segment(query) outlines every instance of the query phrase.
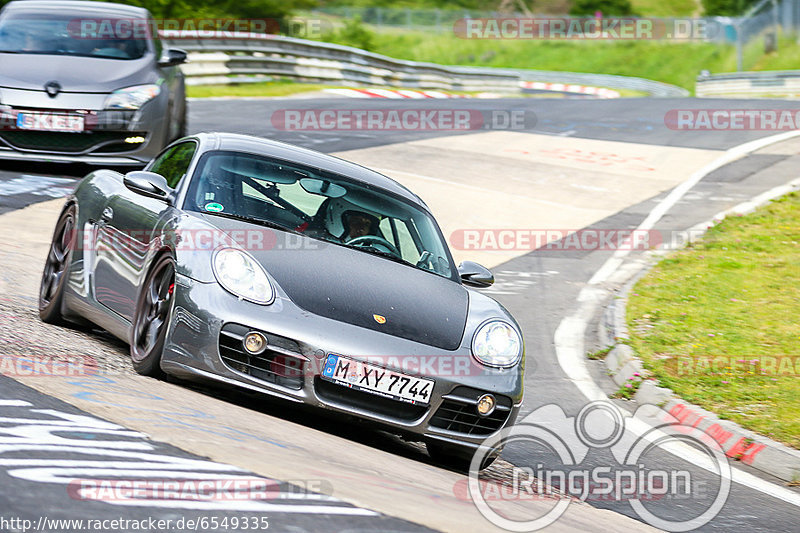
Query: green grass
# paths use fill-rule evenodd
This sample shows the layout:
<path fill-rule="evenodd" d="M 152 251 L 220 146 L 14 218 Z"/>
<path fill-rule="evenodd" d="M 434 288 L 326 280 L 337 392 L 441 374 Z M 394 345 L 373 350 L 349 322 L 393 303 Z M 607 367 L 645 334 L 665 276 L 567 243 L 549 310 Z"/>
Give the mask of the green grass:
<path fill-rule="evenodd" d="M 691 0 L 632 0 L 631 3 L 635 12 L 641 16 L 646 17 L 681 17 L 700 16 L 702 13 L 702 7 L 699 1 Z"/>
<path fill-rule="evenodd" d="M 730 218 L 711 229 L 703 240 L 664 259 L 634 287 L 627 310 L 632 345 L 654 376 L 681 396 L 745 427 L 800 449 L 800 367 L 793 375 L 783 372 L 762 374 L 745 363 L 733 368 L 722 367 L 678 373 L 676 364 L 681 357 L 726 356 L 737 362 L 765 356 L 793 356 L 800 359 L 800 283 L 800 195 L 794 193 L 747 216 Z"/>
<path fill-rule="evenodd" d="M 419 32 L 394 32 L 376 34 L 374 52 L 397 58 L 443 64 L 599 73 L 641 77 L 669 83 L 693 90 L 696 77 L 702 69 L 719 72 L 736 70 L 734 46 L 697 42 L 682 43 L 659 41 L 589 41 L 581 42 L 526 40 L 472 40 L 460 39 L 450 34 L 426 34 Z"/>
<path fill-rule="evenodd" d="M 440 64 L 597 73 L 640 77 L 677 85 L 693 92 L 697 75 L 704 69 L 714 73 L 735 72 L 737 66 L 735 45 L 693 41 L 637 40 L 601 41 L 461 39 L 451 32 L 437 33 L 388 29 L 382 29 L 371 38 L 373 52 L 396 58 Z M 800 46 L 794 36 L 783 36 L 780 41 L 778 53 L 763 54 L 763 39 L 757 38 L 745 47 L 743 58 L 744 70 L 774 70 L 797 69 L 800 64 Z"/>
<path fill-rule="evenodd" d="M 253 83 L 245 83 L 225 85 L 211 85 L 187 86 L 187 96 L 196 98 L 219 97 L 283 97 L 306 92 L 311 92 L 331 88 L 351 88 L 353 87 L 307 83 L 301 83 L 285 80 L 276 80 Z M 447 94 L 474 96 L 485 91 L 465 91 L 445 90 Z M 621 95 L 627 97 L 646 96 L 643 92 L 628 90 L 619 90 Z M 500 96 L 518 97 L 522 96 L 534 98 L 544 98 L 551 96 L 547 94 L 540 94 L 522 95 L 515 93 Z M 392 87 L 380 86 L 385 89 L 398 89 Z M 561 97 L 561 95 L 556 95 L 552 97 Z"/>
<path fill-rule="evenodd" d="M 800 68 L 800 46 L 798 43 L 797 36 L 783 36 L 779 39 L 778 50 L 769 54 L 758 54 L 758 51 L 763 51 L 763 40 L 759 41 L 755 47 L 755 50 L 750 51 L 751 57 L 745 63 L 751 65 L 752 70 L 795 70 Z"/>
<path fill-rule="evenodd" d="M 591 360 L 601 360 L 605 358 L 615 346 L 610 346 L 605 348 L 604 348 L 587 354 L 587 358 Z"/>
<path fill-rule="evenodd" d="M 327 88 L 337 88 L 333 85 L 311 84 L 305 84 L 282 80 L 275 81 L 225 85 L 211 85 L 187 86 L 187 97 L 221 97 L 225 96 L 250 97 L 260 96 L 281 97 L 305 92 L 318 91 Z"/>

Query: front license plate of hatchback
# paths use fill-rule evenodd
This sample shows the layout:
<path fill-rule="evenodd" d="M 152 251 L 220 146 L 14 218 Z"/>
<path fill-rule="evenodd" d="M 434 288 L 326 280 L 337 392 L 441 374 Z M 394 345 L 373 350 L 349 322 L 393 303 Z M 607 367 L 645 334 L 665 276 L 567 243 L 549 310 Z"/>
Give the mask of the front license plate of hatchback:
<path fill-rule="evenodd" d="M 410 403 L 428 405 L 434 384 L 433 380 L 402 374 L 380 367 L 335 354 L 329 354 L 321 377 L 356 390 L 359 390 Z"/>
<path fill-rule="evenodd" d="M 40 131 L 77 132 L 84 132 L 84 117 L 80 115 L 61 114 L 49 113 L 35 113 L 26 112 L 17 114 L 17 128 L 20 129 Z"/>

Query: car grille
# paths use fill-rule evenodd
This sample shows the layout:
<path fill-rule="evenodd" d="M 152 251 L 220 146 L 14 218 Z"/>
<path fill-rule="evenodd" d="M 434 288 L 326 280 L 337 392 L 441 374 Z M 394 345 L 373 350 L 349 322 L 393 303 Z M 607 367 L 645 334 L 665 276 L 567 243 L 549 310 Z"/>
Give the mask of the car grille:
<path fill-rule="evenodd" d="M 147 132 L 127 132 L 93 131 L 80 133 L 66 132 L 20 131 L 5 131 L 0 134 L 0 138 L 7 144 L 14 148 L 25 150 L 71 153 L 84 153 L 96 147 L 96 153 L 115 153 L 132 151 L 143 145 L 125 143 L 124 138 L 135 136 L 147 137 Z"/>
<path fill-rule="evenodd" d="M 478 399 L 486 392 L 462 386 L 455 389 L 449 394 L 444 396 L 442 404 L 431 419 L 429 426 L 453 432 L 474 436 L 488 436 L 501 428 L 508 418 L 511 411 L 512 401 L 509 397 L 495 395 L 496 403 L 495 410 L 488 416 L 480 416 L 476 409 Z"/>
<path fill-rule="evenodd" d="M 221 330 L 219 338 L 219 350 L 222 361 L 230 368 L 259 380 L 296 390 L 303 387 L 305 358 L 301 355 L 299 346 L 296 341 L 269 333 L 261 332 L 269 341 L 265 351 L 257 355 L 252 355 L 245 351 L 242 342 L 246 334 L 254 330 L 245 326 L 234 324 L 226 324 Z"/>
<path fill-rule="evenodd" d="M 317 377 L 315 381 L 315 390 L 318 396 L 324 400 L 349 407 L 355 408 L 391 418 L 407 421 L 417 420 L 425 414 L 428 408 L 427 406 L 415 405 L 365 392 L 352 389 L 348 387 L 327 381 Z"/>

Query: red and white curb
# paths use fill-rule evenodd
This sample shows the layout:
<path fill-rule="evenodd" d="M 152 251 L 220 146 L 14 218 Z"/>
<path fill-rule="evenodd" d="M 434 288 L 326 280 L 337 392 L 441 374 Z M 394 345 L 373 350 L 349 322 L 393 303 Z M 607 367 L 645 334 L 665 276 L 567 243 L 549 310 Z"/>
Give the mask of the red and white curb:
<path fill-rule="evenodd" d="M 373 88 L 371 89 L 325 89 L 324 92 L 352 98 L 374 98 L 397 99 L 422 99 L 433 98 L 438 99 L 461 98 L 469 98 L 469 96 L 446 93 L 438 91 L 431 91 L 399 89 L 385 89 Z"/>
<path fill-rule="evenodd" d="M 553 83 L 526 81 L 521 81 L 520 86 L 525 89 L 582 94 L 597 96 L 599 98 L 618 98 L 621 96 L 619 92 L 611 89 L 589 86 L 571 84 Z"/>

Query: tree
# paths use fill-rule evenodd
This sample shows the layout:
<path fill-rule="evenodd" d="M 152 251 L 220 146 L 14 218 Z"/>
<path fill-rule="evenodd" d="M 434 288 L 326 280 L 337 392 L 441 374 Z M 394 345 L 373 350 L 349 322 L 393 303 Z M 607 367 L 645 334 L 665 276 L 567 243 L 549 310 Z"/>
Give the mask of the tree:
<path fill-rule="evenodd" d="M 735 16 L 744 14 L 747 10 L 755 4 L 758 0 L 702 0 L 705 16 Z"/>

